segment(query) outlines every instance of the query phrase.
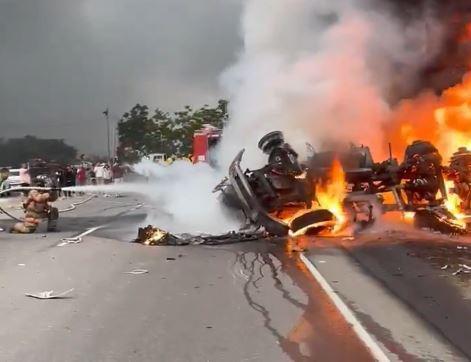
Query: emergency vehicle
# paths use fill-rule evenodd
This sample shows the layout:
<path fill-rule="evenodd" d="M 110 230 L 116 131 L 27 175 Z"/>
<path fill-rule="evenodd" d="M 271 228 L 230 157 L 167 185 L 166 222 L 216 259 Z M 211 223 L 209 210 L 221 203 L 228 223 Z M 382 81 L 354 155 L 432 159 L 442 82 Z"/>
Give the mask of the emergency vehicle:
<path fill-rule="evenodd" d="M 202 128 L 194 133 L 193 140 L 193 163 L 202 162 L 211 162 L 210 153 L 213 148 L 217 145 L 220 139 L 222 134 L 222 130 L 209 124 L 204 124 Z"/>

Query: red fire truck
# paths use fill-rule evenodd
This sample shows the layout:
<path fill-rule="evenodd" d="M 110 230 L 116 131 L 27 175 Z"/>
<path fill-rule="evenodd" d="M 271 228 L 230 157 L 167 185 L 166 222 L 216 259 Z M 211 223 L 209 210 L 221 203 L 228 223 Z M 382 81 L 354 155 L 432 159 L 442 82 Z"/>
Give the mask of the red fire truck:
<path fill-rule="evenodd" d="M 209 124 L 205 124 L 202 129 L 199 130 L 194 133 L 193 142 L 193 163 L 202 162 L 210 162 L 210 153 L 212 148 L 218 143 L 220 139 L 222 134 L 222 130 Z"/>

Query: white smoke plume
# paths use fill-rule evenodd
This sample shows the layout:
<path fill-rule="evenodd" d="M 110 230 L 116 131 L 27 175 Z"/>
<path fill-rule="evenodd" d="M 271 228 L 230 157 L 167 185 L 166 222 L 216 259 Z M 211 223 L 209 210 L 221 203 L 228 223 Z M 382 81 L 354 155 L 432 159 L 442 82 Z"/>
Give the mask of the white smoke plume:
<path fill-rule="evenodd" d="M 175 161 L 171 166 L 161 165 L 145 159 L 133 166 L 133 170 L 144 177 L 141 181 L 121 183 L 117 184 L 64 187 L 63 191 L 87 192 L 107 194 L 116 194 L 125 193 L 142 195 L 148 218 L 141 224 L 150 224 L 174 233 L 190 233 L 194 234 L 213 233 L 217 234 L 239 229 L 244 220 L 239 213 L 233 213 L 222 205 L 217 196 L 212 192 L 214 188 L 225 176 L 205 163 L 199 163 L 195 165 L 186 161 Z"/>
<path fill-rule="evenodd" d="M 212 191 L 217 184 L 224 176 L 205 163 L 192 164 L 184 161 L 176 161 L 170 166 L 162 166 L 149 161 L 143 161 L 134 167 L 135 171 L 149 178 L 144 188 L 146 196 L 150 199 L 153 209 L 149 213 L 146 222 L 176 233 L 221 233 L 231 230 L 236 230 L 240 227 L 240 223 L 234 215 L 229 214 L 229 210 L 226 210 Z"/>
<path fill-rule="evenodd" d="M 370 145 L 373 150 L 381 150 L 385 141 L 382 127 L 390 115 L 390 107 L 387 100 L 398 83 L 413 82 L 413 76 L 438 50 L 440 28 L 430 15 L 428 9 L 411 21 L 403 23 L 378 7 L 378 3 L 367 0 L 247 0 L 242 20 L 242 32 L 244 48 L 236 64 L 223 75 L 222 82 L 230 96 L 230 122 L 225 130 L 219 156 L 222 165 L 227 165 L 240 148 L 247 148 L 247 165 L 252 166 L 261 164 L 263 157 L 256 148 L 258 139 L 269 131 L 282 130 L 288 141 L 302 153 L 306 141 L 311 142 L 317 150 L 326 142 L 351 142 Z"/>

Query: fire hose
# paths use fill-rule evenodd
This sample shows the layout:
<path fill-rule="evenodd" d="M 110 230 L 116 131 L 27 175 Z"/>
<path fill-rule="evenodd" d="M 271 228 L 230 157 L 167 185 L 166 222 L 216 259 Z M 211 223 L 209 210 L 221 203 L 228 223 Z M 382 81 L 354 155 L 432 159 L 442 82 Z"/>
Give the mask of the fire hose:
<path fill-rule="evenodd" d="M 18 192 L 35 190 L 42 191 L 61 191 L 61 188 L 39 187 L 17 187 L 11 188 L 6 190 L 0 191 L 0 195 L 7 193 L 14 192 Z M 65 209 L 57 210 L 61 213 L 72 211 L 76 209 L 76 207 L 87 202 L 96 197 L 94 194 L 86 199 L 75 203 L 71 203 L 69 207 Z M 8 212 L 0 205 L 0 211 L 12 219 L 19 222 L 25 221 L 15 216 Z"/>

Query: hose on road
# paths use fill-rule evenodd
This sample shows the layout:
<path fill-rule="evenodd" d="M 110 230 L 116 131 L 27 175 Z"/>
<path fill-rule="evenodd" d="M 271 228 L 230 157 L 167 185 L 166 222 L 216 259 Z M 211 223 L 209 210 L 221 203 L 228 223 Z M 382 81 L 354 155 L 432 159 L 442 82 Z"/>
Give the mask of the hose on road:
<path fill-rule="evenodd" d="M 59 210 L 59 213 L 63 213 L 75 210 L 77 206 L 81 205 L 87 202 L 96 197 L 96 195 L 92 195 L 86 199 L 78 202 L 73 203 L 72 202 L 68 208 L 62 209 Z M 3 213 L 12 219 L 19 222 L 23 222 L 24 220 L 17 217 L 13 215 L 8 212 L 1 206 L 0 207 L 0 212 Z M 34 189 L 38 190 L 38 189 L 42 190 L 43 189 L 48 190 L 52 190 L 49 188 L 21 188 L 23 192 L 26 189 L 32 190 Z M 5 192 L 0 192 L 0 194 L 4 193 Z M 15 189 L 16 192 L 19 189 Z M 11 192 L 12 189 L 8 190 Z"/>

